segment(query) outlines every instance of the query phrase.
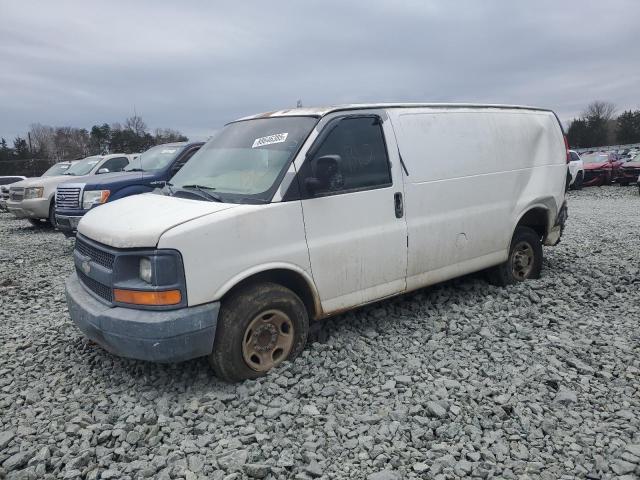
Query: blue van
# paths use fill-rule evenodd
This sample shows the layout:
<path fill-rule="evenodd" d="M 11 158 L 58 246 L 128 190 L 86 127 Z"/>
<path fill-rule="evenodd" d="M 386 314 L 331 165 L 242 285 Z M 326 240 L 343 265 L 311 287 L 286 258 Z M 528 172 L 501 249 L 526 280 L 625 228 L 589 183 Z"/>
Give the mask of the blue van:
<path fill-rule="evenodd" d="M 106 173 L 82 182 L 72 180 L 59 184 L 56 191 L 55 214 L 58 229 L 68 236 L 74 235 L 80 220 L 87 211 L 102 204 L 128 196 L 150 192 L 159 187 L 163 187 L 202 146 L 204 142 L 179 142 L 159 145 L 151 148 L 127 165 L 122 172 L 114 173 Z"/>

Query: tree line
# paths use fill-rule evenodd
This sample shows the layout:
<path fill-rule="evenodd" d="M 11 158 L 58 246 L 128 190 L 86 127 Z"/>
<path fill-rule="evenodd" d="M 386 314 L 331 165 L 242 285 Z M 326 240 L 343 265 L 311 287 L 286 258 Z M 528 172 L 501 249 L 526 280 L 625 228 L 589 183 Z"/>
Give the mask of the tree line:
<path fill-rule="evenodd" d="M 145 123 L 139 115 L 133 115 L 125 120 L 123 126 L 119 123 L 95 125 L 89 131 L 83 128 L 67 127 L 57 127 L 35 123 L 30 126 L 30 130 L 25 138 L 18 136 L 13 141 L 13 145 L 9 146 L 5 138 L 0 138 L 0 161 L 17 160 L 25 160 L 39 158 L 54 161 L 70 160 L 82 158 L 91 155 L 97 155 L 111 153 L 135 153 L 142 152 L 157 144 L 189 140 L 186 136 L 176 130 L 165 128 L 157 128 L 153 133 L 149 132 Z"/>
<path fill-rule="evenodd" d="M 571 147 L 578 148 L 598 147 L 607 145 L 640 143 L 640 110 L 628 110 L 617 116 L 615 105 L 609 102 L 594 101 L 584 110 L 579 118 L 573 119 L 570 123 L 567 133 L 568 140 Z"/>

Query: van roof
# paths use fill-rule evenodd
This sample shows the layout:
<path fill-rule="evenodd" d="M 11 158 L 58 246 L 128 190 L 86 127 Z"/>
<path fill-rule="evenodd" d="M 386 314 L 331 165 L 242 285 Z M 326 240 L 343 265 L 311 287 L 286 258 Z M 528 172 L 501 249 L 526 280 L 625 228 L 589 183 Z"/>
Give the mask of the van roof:
<path fill-rule="evenodd" d="M 287 109 L 262 113 L 241 118 L 235 121 L 240 121 L 252 119 L 276 117 L 297 116 L 308 116 L 321 117 L 333 112 L 353 110 L 372 109 L 403 108 L 423 108 L 427 107 L 436 108 L 484 108 L 507 109 L 516 109 L 552 112 L 551 110 L 542 108 L 518 105 L 494 104 L 449 103 L 368 103 L 366 104 L 351 104 L 327 106 L 309 107 L 303 107 Z"/>

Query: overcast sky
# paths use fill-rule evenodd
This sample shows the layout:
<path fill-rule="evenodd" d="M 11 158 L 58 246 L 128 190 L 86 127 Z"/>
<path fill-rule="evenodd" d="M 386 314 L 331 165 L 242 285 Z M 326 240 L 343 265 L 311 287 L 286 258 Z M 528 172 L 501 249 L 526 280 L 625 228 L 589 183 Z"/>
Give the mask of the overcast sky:
<path fill-rule="evenodd" d="M 299 98 L 306 105 L 391 101 L 516 103 L 553 108 L 564 121 L 579 113 L 589 101 L 599 99 L 614 102 L 620 110 L 640 107 L 640 0 L 529 0 L 303 1 L 118 1 L 109 2 L 2 0 L 0 7 L 0 135 L 10 139 L 27 131 L 31 123 L 91 128 L 92 124 L 121 122 L 136 109 L 151 129 L 161 126 L 178 129 L 195 139 L 205 137 L 228 121 L 257 112 L 293 107 Z"/>

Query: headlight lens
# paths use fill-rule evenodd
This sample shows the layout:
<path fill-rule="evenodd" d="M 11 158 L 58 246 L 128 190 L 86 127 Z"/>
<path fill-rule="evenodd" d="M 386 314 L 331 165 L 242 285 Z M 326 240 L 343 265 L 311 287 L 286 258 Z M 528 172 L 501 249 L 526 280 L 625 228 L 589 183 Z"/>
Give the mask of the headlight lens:
<path fill-rule="evenodd" d="M 83 198 L 82 205 L 83 209 L 89 209 L 94 206 L 102 204 L 106 202 L 110 194 L 109 190 L 92 190 L 83 192 Z"/>
<path fill-rule="evenodd" d="M 140 259 L 139 266 L 139 278 L 147 283 L 151 283 L 152 279 L 152 265 L 151 261 L 148 257 L 144 257 Z"/>
<path fill-rule="evenodd" d="M 40 198 L 43 196 L 44 188 L 42 187 L 28 187 L 30 188 L 25 188 L 24 195 L 24 199 L 31 199 Z"/>

